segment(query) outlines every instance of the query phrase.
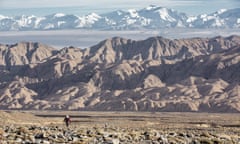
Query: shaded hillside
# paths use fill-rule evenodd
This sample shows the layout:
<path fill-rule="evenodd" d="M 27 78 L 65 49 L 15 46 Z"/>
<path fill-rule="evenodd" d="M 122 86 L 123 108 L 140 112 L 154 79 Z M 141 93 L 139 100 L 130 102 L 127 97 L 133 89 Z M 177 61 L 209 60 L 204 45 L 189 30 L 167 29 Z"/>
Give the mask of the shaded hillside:
<path fill-rule="evenodd" d="M 240 112 L 240 73 L 240 36 L 220 37 L 211 38 L 169 39 L 161 37 L 152 37 L 145 40 L 137 41 L 116 37 L 105 40 L 96 45 L 86 49 L 81 49 L 72 47 L 60 49 L 60 50 L 38 43 L 24 42 L 13 45 L 0 45 L 0 76 L 0 105 L 1 109 L 52 109 L 75 110 L 99 110 L 156 111 L 186 111 L 209 112 Z"/>

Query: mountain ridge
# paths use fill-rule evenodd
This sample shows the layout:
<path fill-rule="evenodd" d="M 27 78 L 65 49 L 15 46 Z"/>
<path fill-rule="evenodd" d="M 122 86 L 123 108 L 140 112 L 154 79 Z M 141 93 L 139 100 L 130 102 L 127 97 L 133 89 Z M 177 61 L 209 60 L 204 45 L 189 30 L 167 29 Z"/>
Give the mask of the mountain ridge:
<path fill-rule="evenodd" d="M 45 16 L 39 17 L 31 15 L 32 16 L 24 16 L 26 15 L 11 17 L 0 15 L 0 31 L 7 31 L 18 30 L 22 31 L 29 30 L 49 30 L 72 29 L 83 29 L 106 30 L 132 30 L 153 29 L 166 28 L 239 28 L 240 26 L 239 8 L 226 10 L 220 10 L 216 12 L 209 14 L 203 14 L 196 16 L 188 16 L 187 14 L 170 9 L 153 5 L 147 7 L 139 10 L 132 9 L 126 10 L 128 11 L 119 10 L 103 14 L 90 13 L 84 16 L 79 16 L 72 14 L 57 13 Z"/>
<path fill-rule="evenodd" d="M 11 45 L 0 45 L 0 75 L 0 109 L 48 110 L 92 110 L 115 111 L 169 111 L 202 112 L 240 112 L 240 103 L 239 99 L 240 93 L 240 77 L 239 73 L 240 63 L 240 36 L 234 35 L 227 37 L 200 38 L 178 39 L 169 39 L 161 37 L 153 37 L 139 41 L 116 37 L 107 39 L 89 48 L 83 49 L 72 47 L 68 47 L 60 49 L 56 49 L 40 43 L 24 42 Z M 5 60 L 12 62 L 8 65 Z"/>

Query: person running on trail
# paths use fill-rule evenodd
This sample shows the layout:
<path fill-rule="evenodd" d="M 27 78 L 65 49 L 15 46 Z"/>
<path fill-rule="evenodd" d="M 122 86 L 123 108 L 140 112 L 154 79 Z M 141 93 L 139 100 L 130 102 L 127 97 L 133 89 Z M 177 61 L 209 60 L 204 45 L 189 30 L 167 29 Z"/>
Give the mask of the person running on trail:
<path fill-rule="evenodd" d="M 64 121 L 66 125 L 66 127 L 68 127 L 71 121 L 70 117 L 68 116 L 70 115 L 66 115 L 64 119 Z"/>

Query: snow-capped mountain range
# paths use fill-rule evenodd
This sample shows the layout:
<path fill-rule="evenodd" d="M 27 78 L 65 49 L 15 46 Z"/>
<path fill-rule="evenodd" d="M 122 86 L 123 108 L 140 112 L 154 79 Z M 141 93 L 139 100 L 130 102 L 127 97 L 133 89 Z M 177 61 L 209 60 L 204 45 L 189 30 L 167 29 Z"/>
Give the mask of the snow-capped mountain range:
<path fill-rule="evenodd" d="M 84 29 L 107 30 L 129 30 L 150 29 L 173 28 L 236 28 L 240 28 L 240 8 L 232 9 L 228 10 L 226 9 L 222 9 L 216 12 L 209 14 L 204 14 L 196 16 L 188 16 L 187 14 L 175 11 L 175 10 L 157 6 L 151 5 L 147 7 L 139 10 L 132 9 L 125 11 L 119 10 L 104 14 L 91 13 L 85 16 L 81 16 L 58 13 L 41 17 L 33 16 L 35 15 L 29 16 L 24 15 L 12 17 L 5 16 L 0 14 L 0 31 L 11 31 L 18 30 L 22 31 L 27 30 L 48 30 L 71 29 Z"/>

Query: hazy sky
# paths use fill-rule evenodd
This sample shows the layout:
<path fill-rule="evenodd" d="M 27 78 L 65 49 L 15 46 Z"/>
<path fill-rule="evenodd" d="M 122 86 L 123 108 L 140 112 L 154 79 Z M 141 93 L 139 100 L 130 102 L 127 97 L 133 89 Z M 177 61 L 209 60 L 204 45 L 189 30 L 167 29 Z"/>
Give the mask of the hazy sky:
<path fill-rule="evenodd" d="M 0 12 L 6 9 L 13 8 L 21 8 L 24 12 L 24 9 L 32 10 L 28 8 L 38 8 L 59 7 L 77 7 L 82 8 L 85 10 L 89 10 L 90 13 L 93 9 L 96 12 L 102 12 L 102 13 L 114 10 L 121 9 L 127 10 L 128 9 L 132 8 L 136 9 L 140 9 L 152 4 L 157 5 L 163 7 L 171 8 L 181 12 L 184 12 L 190 15 L 193 15 L 207 13 L 211 13 L 223 8 L 229 9 L 236 8 L 240 8 L 240 0 L 0 0 Z M 64 12 L 64 9 L 62 9 L 62 12 Z M 59 11 L 61 10 L 60 8 Z"/>

